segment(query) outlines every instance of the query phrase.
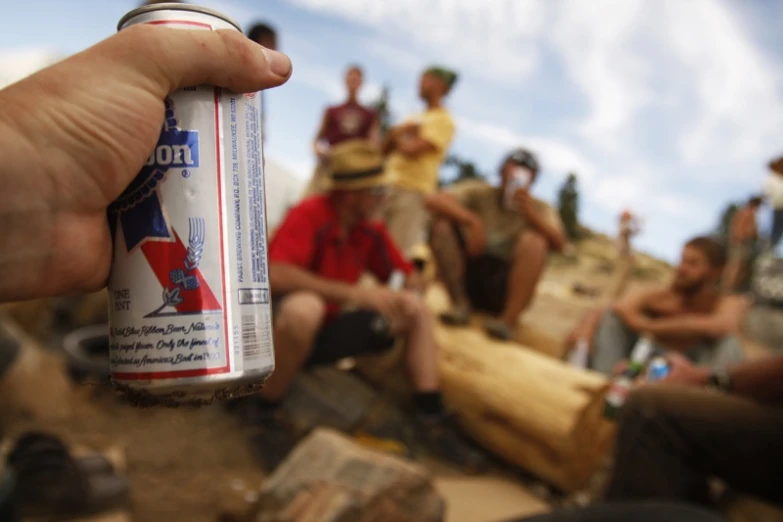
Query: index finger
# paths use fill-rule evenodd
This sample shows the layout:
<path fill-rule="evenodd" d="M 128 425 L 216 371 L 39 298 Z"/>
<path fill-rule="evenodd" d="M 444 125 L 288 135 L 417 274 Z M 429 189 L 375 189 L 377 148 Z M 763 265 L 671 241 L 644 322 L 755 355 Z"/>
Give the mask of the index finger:
<path fill-rule="evenodd" d="M 151 92 L 162 97 L 181 87 L 205 84 L 224 87 L 236 92 L 251 92 L 278 86 L 286 82 L 292 73 L 292 64 L 286 55 L 263 47 L 245 37 L 241 32 L 233 30 L 191 30 L 175 29 L 144 24 L 137 24 L 121 31 L 90 50 L 109 59 L 124 61 L 141 77 L 149 79 Z"/>

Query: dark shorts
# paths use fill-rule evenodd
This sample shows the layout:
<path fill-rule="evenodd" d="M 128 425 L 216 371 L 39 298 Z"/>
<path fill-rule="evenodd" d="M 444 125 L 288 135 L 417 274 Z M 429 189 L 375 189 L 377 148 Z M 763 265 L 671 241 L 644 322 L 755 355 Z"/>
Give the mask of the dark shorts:
<path fill-rule="evenodd" d="M 467 296 L 473 308 L 495 315 L 499 315 L 504 311 L 507 295 L 507 289 L 511 265 L 506 259 L 487 254 L 472 257 L 467 254 L 466 244 L 461 229 L 455 224 L 454 229 L 466 260 L 465 271 L 465 288 Z"/>
<path fill-rule="evenodd" d="M 325 323 L 317 334 L 312 351 L 305 366 L 318 366 L 332 364 L 344 358 L 384 353 L 393 347 L 395 338 L 388 333 L 387 324 L 381 315 L 376 312 L 368 310 L 357 310 L 343 313 Z M 284 297 L 273 298 L 273 318 Z"/>

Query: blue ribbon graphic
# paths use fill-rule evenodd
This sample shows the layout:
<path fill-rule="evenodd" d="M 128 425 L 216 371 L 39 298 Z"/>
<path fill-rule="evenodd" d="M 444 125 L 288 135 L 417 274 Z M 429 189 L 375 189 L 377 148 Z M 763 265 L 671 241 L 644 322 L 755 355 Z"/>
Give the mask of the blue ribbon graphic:
<path fill-rule="evenodd" d="M 166 118 L 150 164 L 145 165 L 127 188 L 109 208 L 109 220 L 112 234 L 116 233 L 118 220 L 124 236 L 126 248 L 129 252 L 146 238 L 170 239 L 171 234 L 163 212 L 161 198 L 157 188 L 172 168 L 188 166 L 198 167 L 198 131 L 183 131 L 178 128 L 171 99 L 166 99 Z M 191 164 L 183 165 L 180 158 L 175 158 L 173 154 L 177 147 L 187 147 L 190 152 Z M 162 145 L 167 148 L 169 164 L 159 164 L 157 155 Z"/>

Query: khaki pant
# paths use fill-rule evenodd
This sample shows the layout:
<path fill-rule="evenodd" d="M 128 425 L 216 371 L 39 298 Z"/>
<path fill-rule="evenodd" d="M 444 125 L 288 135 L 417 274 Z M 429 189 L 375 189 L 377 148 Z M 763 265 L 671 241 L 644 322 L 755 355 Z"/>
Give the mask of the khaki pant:
<path fill-rule="evenodd" d="M 783 409 L 765 405 L 737 396 L 727 395 L 702 389 L 669 385 L 642 387 L 629 396 L 620 420 L 615 450 L 615 468 L 606 493 L 607 501 L 650 500 L 671 500 L 710 503 L 707 478 L 716 476 L 738 491 L 758 496 L 777 504 L 783 503 Z"/>
<path fill-rule="evenodd" d="M 406 258 L 411 259 L 414 247 L 419 244 L 426 243 L 427 237 L 427 229 L 429 221 L 429 213 L 425 204 L 424 195 L 417 191 L 405 189 L 394 189 L 387 199 L 383 214 L 383 219 L 391 236 Z"/>
<path fill-rule="evenodd" d="M 639 337 L 638 333 L 631 330 L 618 315 L 611 311 L 605 313 L 601 319 L 593 339 L 593 349 L 590 368 L 606 375 L 611 375 L 614 367 L 618 362 L 628 359 Z M 705 341 L 691 347 L 683 354 L 696 364 L 718 368 L 725 368 L 730 365 L 742 361 L 744 356 L 739 340 L 736 336 L 728 335 L 713 341 Z M 664 347 L 654 344 L 653 348 L 656 355 L 663 354 L 667 351 Z"/>

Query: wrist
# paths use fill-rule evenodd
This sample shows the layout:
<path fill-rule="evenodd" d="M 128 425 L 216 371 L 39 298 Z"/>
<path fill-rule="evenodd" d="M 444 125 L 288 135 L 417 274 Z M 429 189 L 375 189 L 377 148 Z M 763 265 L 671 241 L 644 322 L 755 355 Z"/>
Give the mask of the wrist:
<path fill-rule="evenodd" d="M 715 369 L 711 370 L 705 369 L 703 372 L 701 384 L 711 389 L 726 393 L 731 391 L 732 385 L 730 376 L 726 369 Z"/>

